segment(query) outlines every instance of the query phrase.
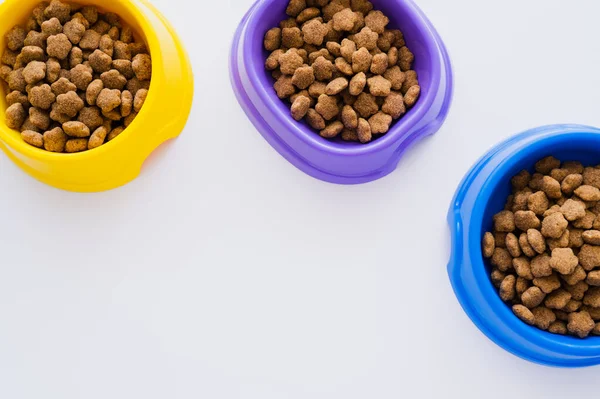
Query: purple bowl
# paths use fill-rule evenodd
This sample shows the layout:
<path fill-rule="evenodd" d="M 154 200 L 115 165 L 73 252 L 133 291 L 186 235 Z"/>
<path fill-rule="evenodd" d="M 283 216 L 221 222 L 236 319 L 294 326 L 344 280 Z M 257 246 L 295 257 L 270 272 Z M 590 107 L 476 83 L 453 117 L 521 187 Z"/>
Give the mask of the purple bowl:
<path fill-rule="evenodd" d="M 258 0 L 247 13 L 237 29 L 231 51 L 231 61 L 230 65 L 232 85 L 240 104 L 254 125 L 273 148 L 299 169 L 316 178 L 329 182 L 343 184 L 360 184 L 380 179 L 394 170 L 405 151 L 422 138 L 433 134 L 440 128 L 448 113 L 453 93 L 453 79 L 450 61 L 445 47 L 434 27 L 419 8 L 410 0 L 372 0 L 375 8 L 384 12 L 390 19 L 390 27 L 402 29 L 408 46 L 416 57 L 414 68 L 418 73 L 421 89 L 421 96 L 414 108 L 393 125 L 386 135 L 366 145 L 339 141 L 330 141 L 322 138 L 304 122 L 297 122 L 291 117 L 289 106 L 278 98 L 273 88 L 273 79 L 263 66 L 268 55 L 263 46 L 264 33 L 287 17 L 285 11 L 289 0 Z"/>

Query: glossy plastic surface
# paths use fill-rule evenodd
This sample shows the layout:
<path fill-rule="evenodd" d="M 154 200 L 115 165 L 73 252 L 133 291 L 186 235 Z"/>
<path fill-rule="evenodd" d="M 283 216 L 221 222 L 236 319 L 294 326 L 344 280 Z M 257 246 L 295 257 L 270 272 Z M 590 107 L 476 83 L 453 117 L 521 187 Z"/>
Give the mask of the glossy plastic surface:
<path fill-rule="evenodd" d="M 481 331 L 497 344 L 513 354 L 533 362 L 558 367 L 581 367 L 600 364 L 600 337 L 591 337 L 584 339 L 555 335 L 527 325 L 519 320 L 500 298 L 489 277 L 490 271 L 482 256 L 481 243 L 484 232 L 492 230 L 492 216 L 501 210 L 511 190 L 510 178 L 523 169 L 532 170 L 536 161 L 551 154 L 564 161 L 576 160 L 588 165 L 600 165 L 600 129 L 576 125 L 553 125 L 539 128 L 517 135 L 489 151 L 471 170 L 461 184 L 453 201 L 448 218 L 452 236 L 452 252 L 448 269 L 453 288 L 464 310 Z"/>
<path fill-rule="evenodd" d="M 367 145 L 339 141 L 333 142 L 323 139 L 306 124 L 297 122 L 291 118 L 289 106 L 278 98 L 273 89 L 273 80 L 264 67 L 267 53 L 263 48 L 264 33 L 287 17 L 285 11 L 288 0 L 258 0 L 243 19 L 235 35 L 231 53 L 231 74 L 232 84 L 240 104 L 254 125 L 268 142 L 291 163 L 309 175 L 325 181 L 344 184 L 364 183 L 384 177 L 395 169 L 403 153 L 420 139 L 436 132 L 447 116 L 452 96 L 452 73 L 448 54 L 438 34 L 419 8 L 411 0 L 371 0 L 376 8 L 384 12 L 391 20 L 390 27 L 399 27 L 404 33 L 407 44 L 415 54 L 416 59 L 415 68 L 419 75 L 422 94 L 416 106 L 411 110 L 383 137 Z"/>
<path fill-rule="evenodd" d="M 96 192 L 112 189 L 128 183 L 139 175 L 143 162 L 160 144 L 179 135 L 185 125 L 191 109 L 193 94 L 193 77 L 190 63 L 186 53 L 174 30 L 160 13 L 145 0 L 81 0 L 76 3 L 97 5 L 101 10 L 115 12 L 139 34 L 146 42 L 152 57 L 153 76 L 148 96 L 143 108 L 133 123 L 117 138 L 94 150 L 75 154 L 56 154 L 32 147 L 22 141 L 19 132 L 9 129 L 5 124 L 5 104 L 4 95 L 0 96 L 0 148 L 23 170 L 40 181 L 55 187 L 71 191 L 84 192 Z M 8 0 L 0 5 L 0 37 L 16 24 L 23 23 L 40 0 Z M 4 51 L 5 42 L 1 40 L 0 52 Z"/>

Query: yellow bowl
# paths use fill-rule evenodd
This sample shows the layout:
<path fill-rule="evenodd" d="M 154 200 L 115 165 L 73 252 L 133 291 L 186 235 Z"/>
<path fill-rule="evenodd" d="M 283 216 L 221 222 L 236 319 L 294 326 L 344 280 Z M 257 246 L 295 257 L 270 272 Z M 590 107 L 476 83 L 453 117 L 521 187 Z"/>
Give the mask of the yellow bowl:
<path fill-rule="evenodd" d="M 35 178 L 49 185 L 66 190 L 80 192 L 96 192 L 109 190 L 124 185 L 137 177 L 146 158 L 165 141 L 178 136 L 184 127 L 190 112 L 193 98 L 193 77 L 190 62 L 182 44 L 168 21 L 146 0 L 79 0 L 75 2 L 84 5 L 96 5 L 102 10 L 116 13 L 145 41 L 151 54 L 153 74 L 148 96 L 142 109 L 132 124 L 117 138 L 93 150 L 74 154 L 51 153 L 28 145 L 21 138 L 20 133 L 7 127 L 5 123 L 5 93 L 0 94 L 0 148 L 22 169 Z M 24 22 L 40 0 L 6 0 L 0 7 L 0 54 L 5 50 L 4 36 L 13 26 Z"/>

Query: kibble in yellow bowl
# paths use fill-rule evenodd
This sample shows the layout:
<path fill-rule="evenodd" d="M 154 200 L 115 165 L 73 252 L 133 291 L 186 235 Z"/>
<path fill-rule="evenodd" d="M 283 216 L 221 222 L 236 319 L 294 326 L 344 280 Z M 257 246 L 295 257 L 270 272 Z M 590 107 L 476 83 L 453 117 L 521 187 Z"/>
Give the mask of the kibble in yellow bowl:
<path fill-rule="evenodd" d="M 0 35 L 7 38 L 0 44 L 3 65 L 0 69 L 0 78 L 7 77 L 0 96 L 0 148 L 23 170 L 47 184 L 70 191 L 91 192 L 107 190 L 123 185 L 137 177 L 144 161 L 152 151 L 165 141 L 179 135 L 189 115 L 193 94 L 193 79 L 189 60 L 173 29 L 159 13 L 144 0 L 119 0 L 108 2 L 96 0 L 82 0 L 75 4 L 56 1 L 41 3 L 37 0 L 8 0 L 0 5 Z"/>

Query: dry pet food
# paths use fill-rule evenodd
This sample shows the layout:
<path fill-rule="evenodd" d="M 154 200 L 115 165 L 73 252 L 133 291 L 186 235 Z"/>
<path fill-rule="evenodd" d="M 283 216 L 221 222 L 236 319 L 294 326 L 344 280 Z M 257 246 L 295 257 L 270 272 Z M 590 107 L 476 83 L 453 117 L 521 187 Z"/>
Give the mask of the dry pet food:
<path fill-rule="evenodd" d="M 5 37 L 7 47 L 1 59 L 0 82 L 4 82 L 7 103 L 6 122 L 9 127 L 20 131 L 22 139 L 28 144 L 51 152 L 70 153 L 91 150 L 115 138 L 130 124 L 140 111 L 148 93 L 152 73 L 151 58 L 144 43 L 135 40 L 132 30 L 116 14 L 99 12 L 95 6 L 82 6 L 53 0 L 40 3 L 33 11 L 25 26 L 15 26 Z"/>
<path fill-rule="evenodd" d="M 291 0 L 286 11 L 289 18 L 267 32 L 264 38 L 264 47 L 270 54 L 264 64 L 275 80 L 274 89 L 278 97 L 291 103 L 291 116 L 298 121 L 303 119 L 324 138 L 331 139 L 340 137 L 344 140 L 368 143 L 388 132 L 394 120 L 398 120 L 417 102 L 421 91 L 416 73 L 413 69 L 414 55 L 407 47 L 401 30 L 388 29 L 389 18 L 380 11 L 374 10 L 371 1 L 365 0 Z"/>
<path fill-rule="evenodd" d="M 484 233 L 483 242 L 483 255 L 492 265 L 491 280 L 498 289 L 501 299 L 511 305 L 514 313 L 524 322 L 555 334 L 568 335 L 584 338 L 593 335 L 600 335 L 600 166 L 586 168 L 579 162 L 563 162 L 551 156 L 536 162 L 534 174 L 524 170 L 512 178 L 512 192 L 507 201 L 504 209 L 493 217 L 493 231 Z"/>

